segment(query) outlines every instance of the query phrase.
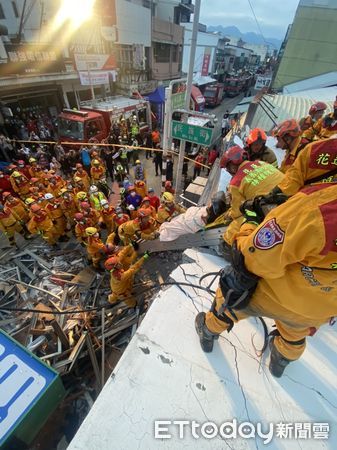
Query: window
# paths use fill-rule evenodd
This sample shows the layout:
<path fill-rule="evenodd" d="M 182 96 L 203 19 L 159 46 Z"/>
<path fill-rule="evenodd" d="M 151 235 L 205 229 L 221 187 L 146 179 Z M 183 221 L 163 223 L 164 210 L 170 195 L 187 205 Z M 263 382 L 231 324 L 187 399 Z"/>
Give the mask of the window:
<path fill-rule="evenodd" d="M 0 3 L 0 19 L 5 19 L 6 18 L 4 13 L 2 5 Z"/>
<path fill-rule="evenodd" d="M 16 3 L 15 1 L 10 2 L 12 3 L 12 5 L 15 17 L 18 18 L 19 18 L 19 14 Z"/>
<path fill-rule="evenodd" d="M 84 140 L 83 127 L 83 123 L 78 121 L 76 121 L 69 119 L 60 118 L 58 124 L 59 132 L 59 136 L 61 136 L 71 138 L 77 140 Z"/>
<path fill-rule="evenodd" d="M 166 63 L 170 62 L 170 49 L 171 45 L 159 43 L 155 43 L 154 48 L 154 57 L 156 62 L 159 63 Z"/>

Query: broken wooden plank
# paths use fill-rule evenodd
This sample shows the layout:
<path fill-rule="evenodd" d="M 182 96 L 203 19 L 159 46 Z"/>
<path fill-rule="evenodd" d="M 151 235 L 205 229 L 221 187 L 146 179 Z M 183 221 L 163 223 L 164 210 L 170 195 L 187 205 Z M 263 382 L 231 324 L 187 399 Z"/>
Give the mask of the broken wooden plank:
<path fill-rule="evenodd" d="M 59 338 L 64 348 L 66 349 L 70 348 L 69 341 L 66 335 L 60 326 L 58 322 L 55 319 L 51 321 L 51 326 L 53 327 L 54 331 Z"/>
<path fill-rule="evenodd" d="M 72 369 L 82 349 L 84 344 L 86 341 L 86 336 L 88 332 L 86 331 L 84 331 L 73 349 L 68 359 L 69 362 L 71 363 L 69 369 L 68 367 L 68 371 L 69 373 Z"/>
<path fill-rule="evenodd" d="M 27 267 L 17 258 L 14 259 L 14 260 L 19 269 L 23 272 L 32 280 L 36 278 L 36 277 L 32 271 Z"/>

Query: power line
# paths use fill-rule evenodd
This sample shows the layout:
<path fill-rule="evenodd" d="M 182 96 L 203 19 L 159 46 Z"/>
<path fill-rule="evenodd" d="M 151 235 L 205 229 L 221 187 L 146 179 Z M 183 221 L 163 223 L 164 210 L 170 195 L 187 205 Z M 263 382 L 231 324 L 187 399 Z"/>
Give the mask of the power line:
<path fill-rule="evenodd" d="M 269 45 L 264 37 L 263 33 L 258 20 L 253 7 L 251 3 L 251 0 L 248 0 L 249 5 L 253 15 L 258 29 L 263 40 L 266 45 Z"/>

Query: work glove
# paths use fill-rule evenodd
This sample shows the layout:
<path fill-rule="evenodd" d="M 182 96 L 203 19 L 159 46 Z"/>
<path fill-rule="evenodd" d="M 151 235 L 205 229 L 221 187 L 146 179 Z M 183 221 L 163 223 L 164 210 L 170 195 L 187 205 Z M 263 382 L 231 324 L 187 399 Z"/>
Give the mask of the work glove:
<path fill-rule="evenodd" d="M 131 244 L 136 251 L 139 249 L 139 245 L 138 242 L 134 241 L 131 241 Z"/>
<path fill-rule="evenodd" d="M 247 200 L 241 204 L 240 209 L 240 210 L 242 214 L 246 220 L 247 223 L 249 223 L 253 224 L 257 226 L 264 220 L 265 214 L 263 210 L 262 211 L 262 207 L 259 196 L 257 197 L 252 200 Z"/>
<path fill-rule="evenodd" d="M 147 251 L 143 253 L 145 254 L 143 256 L 144 260 L 146 260 L 150 257 L 150 253 Z"/>
<path fill-rule="evenodd" d="M 264 199 L 266 203 L 271 205 L 272 204 L 279 205 L 284 203 L 288 198 L 277 185 L 271 192 L 264 196 Z"/>

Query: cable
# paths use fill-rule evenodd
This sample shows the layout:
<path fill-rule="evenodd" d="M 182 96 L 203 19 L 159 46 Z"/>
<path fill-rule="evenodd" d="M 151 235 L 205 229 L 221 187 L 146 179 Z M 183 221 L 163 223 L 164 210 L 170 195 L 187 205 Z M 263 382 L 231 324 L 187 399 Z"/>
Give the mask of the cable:
<path fill-rule="evenodd" d="M 30 308 L 32 309 L 24 308 L 12 308 L 0 307 L 0 311 L 17 312 L 29 312 L 45 314 L 64 315 L 70 314 L 91 312 L 95 311 L 99 311 L 104 308 L 108 310 L 110 305 L 111 308 L 115 306 L 115 304 L 111 304 L 109 305 L 104 305 L 96 307 L 79 310 L 77 309 L 65 311 L 59 311 L 55 309 L 50 308 L 49 310 L 41 310 Z M 209 289 L 206 287 L 201 286 L 190 283 L 184 282 L 166 282 L 149 287 L 139 293 L 144 293 L 162 286 L 169 285 L 183 286 L 187 286 L 207 291 L 209 293 L 211 293 Z M 123 301 L 133 298 L 135 296 L 126 297 L 120 300 Z"/>

